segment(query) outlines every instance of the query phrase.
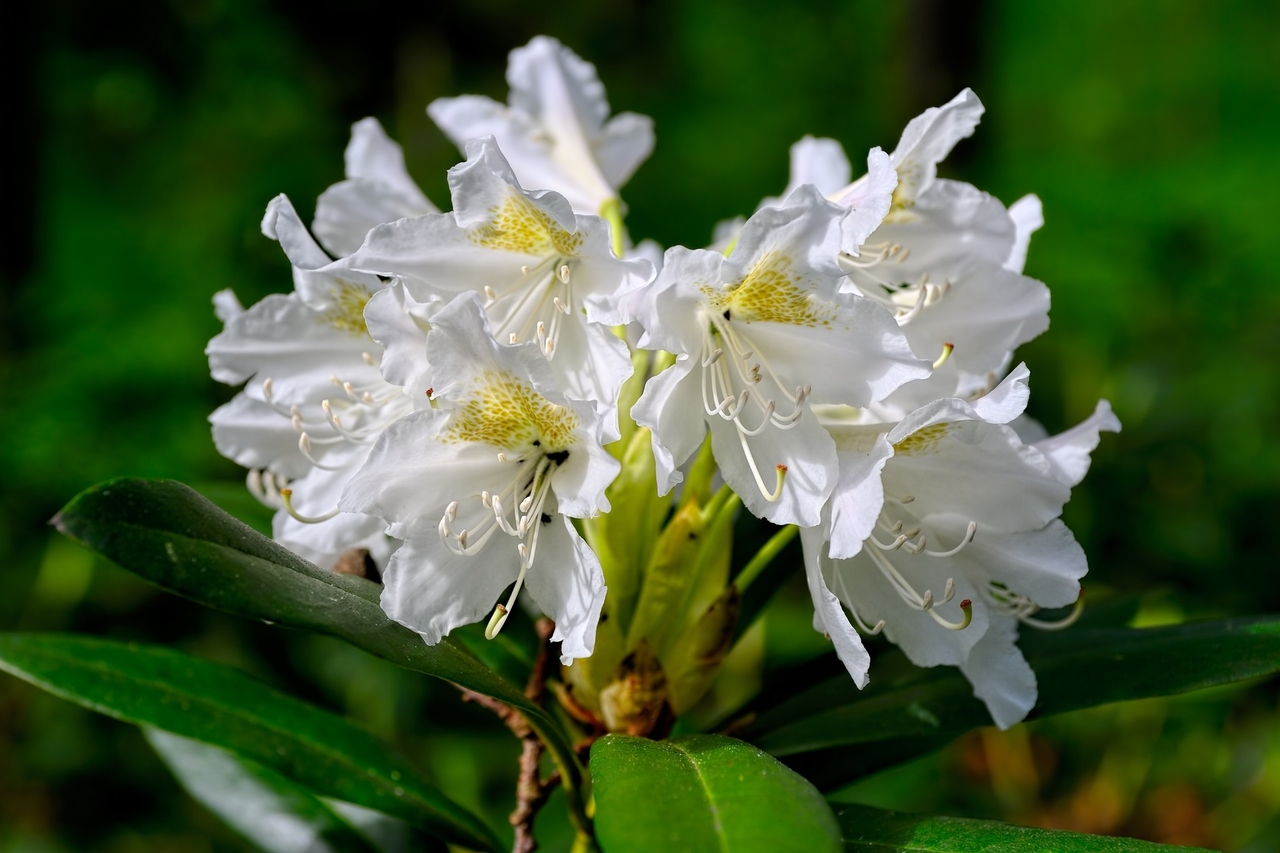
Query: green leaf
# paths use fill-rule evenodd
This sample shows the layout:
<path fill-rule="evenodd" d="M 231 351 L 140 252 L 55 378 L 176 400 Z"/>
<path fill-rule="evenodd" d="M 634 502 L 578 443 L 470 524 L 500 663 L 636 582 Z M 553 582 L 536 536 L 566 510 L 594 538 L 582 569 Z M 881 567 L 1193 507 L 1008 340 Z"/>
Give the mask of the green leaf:
<path fill-rule="evenodd" d="M 822 778 L 813 780 L 822 788 L 856 777 L 856 773 L 925 751 L 966 730 L 991 723 L 988 713 L 958 669 L 942 667 L 926 670 L 900 666 L 896 653 L 884 656 L 888 678 L 877 678 L 877 664 L 873 664 L 871 685 L 861 693 L 842 675 L 801 693 L 760 716 L 743 732 L 745 737 L 775 755 L 786 756 L 792 766 L 815 769 Z M 1040 698 L 1030 717 L 1044 716 L 1118 701 L 1175 694 L 1280 671 L 1280 618 L 1266 617 L 1195 623 L 1147 629 L 1101 629 L 1055 633 L 1026 638 L 1023 645 L 1037 676 Z M 852 752 L 814 755 L 812 761 L 790 757 L 846 746 L 877 744 L 868 755 L 821 770 Z"/>
<path fill-rule="evenodd" d="M 119 479 L 90 488 L 73 499 L 53 521 L 61 532 L 162 588 L 205 605 L 241 616 L 336 636 L 376 656 L 496 698 L 520 710 L 547 745 L 571 794 L 581 786 L 582 768 L 562 727 L 541 708 L 527 699 L 521 689 L 492 671 L 448 638 L 434 646 L 427 646 L 418 634 L 388 619 L 377 603 L 381 587 L 367 580 L 325 571 L 305 561 L 226 514 L 185 485 L 167 480 Z"/>
<path fill-rule="evenodd" d="M 478 818 L 443 795 L 384 743 L 338 716 L 285 695 L 235 669 L 195 658 L 163 647 L 56 634 L 0 634 L 0 668 L 60 696 L 121 720 L 153 727 L 224 748 L 322 794 L 401 818 L 445 839 L 480 850 L 499 850 L 495 834 Z"/>
<path fill-rule="evenodd" d="M 698 735 L 661 742 L 613 734 L 593 744 L 590 763 L 594 781 L 597 838 L 604 853 L 650 853 L 654 851 L 723 851 L 727 853 L 754 851 L 802 850 L 813 853 L 840 850 L 840 834 L 831 810 L 812 785 L 768 755 L 741 741 L 717 735 Z"/>
<path fill-rule="evenodd" d="M 267 853 L 407 853 L 431 842 L 415 836 L 408 824 L 385 815 L 345 803 L 326 803 L 307 789 L 254 762 L 243 760 L 226 750 L 154 728 L 144 728 L 145 737 L 190 794 L 248 840 Z"/>
<path fill-rule="evenodd" d="M 833 804 L 844 838 L 844 850 L 848 853 L 1174 853 L 1175 851 L 1209 853 L 1200 848 L 1176 847 L 1135 840 L 1019 827 L 1000 822 L 904 814 L 849 804 Z"/>

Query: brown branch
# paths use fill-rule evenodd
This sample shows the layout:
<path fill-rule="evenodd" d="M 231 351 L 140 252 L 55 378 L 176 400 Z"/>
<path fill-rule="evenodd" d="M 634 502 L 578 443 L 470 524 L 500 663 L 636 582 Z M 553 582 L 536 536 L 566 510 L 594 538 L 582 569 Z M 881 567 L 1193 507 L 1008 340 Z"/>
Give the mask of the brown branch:
<path fill-rule="evenodd" d="M 538 812 L 545 803 L 551 791 L 560 781 L 559 772 L 554 772 L 545 780 L 541 778 L 540 765 L 545 746 L 522 715 L 510 706 L 493 698 L 462 687 L 462 698 L 492 711 L 522 743 L 516 791 L 517 805 L 508 820 L 516 832 L 512 853 L 532 853 L 539 848 L 534 833 L 534 824 Z M 554 622 L 544 617 L 537 621 L 536 626 L 539 642 L 538 650 L 524 694 L 537 705 L 543 703 L 551 657 L 550 638 L 554 630 Z"/>

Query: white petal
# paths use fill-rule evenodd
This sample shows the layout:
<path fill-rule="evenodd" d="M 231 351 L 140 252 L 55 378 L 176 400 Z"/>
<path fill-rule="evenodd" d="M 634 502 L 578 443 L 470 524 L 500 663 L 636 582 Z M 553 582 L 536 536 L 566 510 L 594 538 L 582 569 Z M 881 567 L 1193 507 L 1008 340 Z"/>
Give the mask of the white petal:
<path fill-rule="evenodd" d="M 930 364 L 915 355 L 891 315 L 881 306 L 851 294 L 834 294 L 829 325 L 808 326 L 769 322 L 733 322 L 748 343 L 786 384 L 790 392 L 797 386 L 813 385 L 813 402 L 846 404 L 861 407 L 885 397 L 907 382 L 929 376 Z"/>
<path fill-rule="evenodd" d="M 815 609 L 814 625 L 832 640 L 838 656 L 859 688 L 864 688 L 868 682 L 870 658 L 859 636 L 836 596 L 829 590 L 823 577 L 821 562 L 822 551 L 825 546 L 819 528 L 809 528 L 801 531 L 807 581 Z"/>
<path fill-rule="evenodd" d="M 751 470 L 736 425 L 716 415 L 705 419 L 711 426 L 713 452 L 725 481 L 741 498 L 745 507 L 756 516 L 780 525 L 793 523 L 805 528 L 819 524 L 823 507 L 835 486 L 838 470 L 834 442 L 810 411 L 806 411 L 793 428 L 784 431 L 769 426 L 761 434 L 745 438 L 765 489 L 775 489 L 778 465 L 785 465 L 787 469 L 781 495 L 777 501 L 771 502 L 766 499 Z M 748 409 L 742 418 L 747 428 L 755 428 L 754 410 Z"/>
<path fill-rule="evenodd" d="M 485 285 L 503 289 L 524 279 L 521 267 L 536 265 L 540 258 L 516 252 L 496 251 L 472 243 L 451 214 L 429 214 L 378 226 L 370 232 L 364 244 L 349 260 L 355 269 L 387 276 L 400 276 L 416 299 L 425 301 L 434 296 L 449 296 L 466 291 L 482 291 Z"/>
<path fill-rule="evenodd" d="M 298 450 L 298 435 L 293 428 L 290 419 L 261 401 L 240 392 L 230 402 L 215 410 L 210 416 L 215 446 L 222 455 L 247 468 L 267 469 L 291 479 L 305 475 L 313 467 Z"/>
<path fill-rule="evenodd" d="M 239 314 L 243 313 L 244 309 L 234 292 L 228 288 L 215 293 L 212 299 L 216 318 L 225 324 Z"/>
<path fill-rule="evenodd" d="M 1019 273 L 1023 271 L 1032 234 L 1044 225 L 1043 211 L 1040 199 L 1032 194 L 1023 197 L 1009 207 L 1008 214 L 1014 223 L 1016 236 L 1014 244 L 1004 265 L 1006 269 Z"/>
<path fill-rule="evenodd" d="M 1074 486 L 1082 480 L 1087 472 L 1091 461 L 1091 454 L 1100 441 L 1100 431 L 1120 433 L 1122 427 L 1113 412 L 1108 401 L 1100 399 L 1093 414 L 1083 422 L 1059 434 L 1038 441 L 1032 446 L 1044 454 L 1051 464 L 1054 474 L 1060 482 L 1068 486 Z"/>
<path fill-rule="evenodd" d="M 826 200 L 811 185 L 803 185 L 792 192 L 777 206 L 761 208 L 746 221 L 725 266 L 724 281 L 741 280 L 765 255 L 779 255 L 788 259 L 795 270 L 803 274 L 823 275 L 837 278 L 844 275 L 836 260 L 841 240 L 841 222 L 846 214 L 844 209 Z"/>
<path fill-rule="evenodd" d="M 296 267 L 306 270 L 315 270 L 327 265 L 332 261 L 329 257 L 314 240 L 301 221 L 288 198 L 282 194 L 274 198 L 269 204 L 261 224 L 261 229 L 264 235 L 279 242 L 290 262 Z"/>
<path fill-rule="evenodd" d="M 830 586 L 846 605 L 854 607 L 865 624 L 872 625 L 881 620 L 885 621 L 884 633 L 891 641 L 900 646 L 912 662 L 922 667 L 962 664 L 988 627 L 988 608 L 979 600 L 977 587 L 965 576 L 948 574 L 942 561 L 923 556 L 912 556 L 899 551 L 887 555 L 895 568 L 922 595 L 927 589 L 939 601 L 949 577 L 955 581 L 955 595 L 951 602 L 935 605 L 936 613 L 957 624 L 962 620 L 961 601 L 969 598 L 973 603 L 971 624 L 960 630 L 951 630 L 937 623 L 929 614 L 908 606 L 873 562 L 867 548 L 851 559 L 835 562 Z"/>
<path fill-rule="evenodd" d="M 482 491 L 499 492 L 514 475 L 514 462 L 500 463 L 494 449 L 480 442 L 453 443 L 440 440 L 440 433 L 447 424 L 449 413 L 441 410 L 426 410 L 411 414 L 391 425 L 378 439 L 366 463 L 344 488 L 337 506 L 344 511 L 374 515 L 398 525 L 397 536 L 427 540 L 437 536 L 436 529 L 445 507 L 451 502 L 477 498 L 466 505 L 483 506 L 478 499 Z M 459 528 L 470 526 L 466 521 L 459 520 Z"/>
<path fill-rule="evenodd" d="M 842 224 L 842 237 L 841 250 L 857 256 L 861 246 L 880 225 L 891 209 L 894 190 L 897 186 L 898 178 L 889 156 L 878 147 L 869 150 L 867 160 L 868 173 L 850 186 L 831 195 L 832 201 L 849 209 Z"/>
<path fill-rule="evenodd" d="M 647 381 L 643 393 L 630 413 L 638 425 L 649 428 L 652 432 L 652 443 L 656 466 L 658 495 L 665 495 L 684 478 L 679 468 L 698 448 L 704 439 L 705 431 L 699 375 L 694 372 L 701 369 L 694 358 L 681 354 L 672 366 Z"/>
<path fill-rule="evenodd" d="M 827 138 L 817 138 L 807 135 L 790 148 L 790 179 L 784 197 L 800 186 L 806 184 L 813 184 L 821 194 L 828 195 L 849 184 L 851 173 L 850 163 L 838 141 Z"/>
<path fill-rule="evenodd" d="M 455 216 L 460 226 L 467 228 L 490 221 L 495 208 L 500 207 L 511 193 L 520 193 L 533 202 L 561 228 L 572 233 L 577 225 L 574 211 L 564 196 L 550 188 L 538 188 L 533 192 L 525 192 L 495 139 L 490 136 L 467 141 L 465 148 L 467 160 L 451 168 L 448 175 Z"/>
<path fill-rule="evenodd" d="M 276 513 L 273 523 L 273 538 L 325 568 L 331 568 L 339 553 L 354 548 L 368 548 L 376 560 L 379 553 L 384 557 L 388 551 L 384 520 L 367 515 L 343 512 L 328 520 L 317 523 L 302 523 L 282 510 Z M 360 468 L 369 454 L 369 446 L 347 445 L 341 456 L 332 453 L 325 456 L 325 464 L 336 466 L 338 470 L 311 469 L 305 476 L 291 482 L 292 503 L 297 512 L 306 517 L 321 517 L 336 508 L 344 487 Z"/>
<path fill-rule="evenodd" d="M 552 478 L 551 487 L 557 499 L 560 514 L 578 518 L 592 517 L 600 513 L 610 511 L 610 504 L 604 492 L 621 470 L 621 464 L 596 441 L 587 440 L 578 443 L 570 449 L 568 458 L 557 468 Z M 575 410 L 582 411 L 576 404 Z"/>
<path fill-rule="evenodd" d="M 346 177 L 350 179 L 364 179 L 380 183 L 415 203 L 424 212 L 433 212 L 435 208 L 407 172 L 402 148 L 388 136 L 378 121 L 370 116 L 353 124 L 351 139 L 344 153 Z"/>
<path fill-rule="evenodd" d="M 619 319 L 638 322 L 646 331 L 638 344 L 641 348 L 662 350 L 679 354 L 696 354 L 701 352 L 704 330 L 700 309 L 706 299 L 694 283 L 716 286 L 724 281 L 725 257 L 719 252 L 675 246 L 667 250 L 660 273 L 652 283 L 621 298 L 619 304 Z"/>
<path fill-rule="evenodd" d="M 931 514 L 956 512 L 977 523 L 980 530 L 990 529 L 1010 532 L 1038 529 L 1060 514 L 1070 491 L 1055 479 L 1047 463 L 1035 452 L 1025 447 L 1009 427 L 981 421 L 967 404 L 957 399 L 944 399 L 913 412 L 887 435 L 896 453 L 883 472 L 886 493 L 897 497 L 912 496 L 911 511 L 921 519 Z"/>
<path fill-rule="evenodd" d="M 371 298 L 365 308 L 365 316 L 371 336 L 384 348 L 380 365 L 383 377 L 391 384 L 402 386 L 417 404 L 419 408 L 426 403 L 426 391 L 434 385 L 433 373 L 426 359 L 427 334 L 431 328 L 430 318 L 444 305 L 439 301 L 419 302 L 409 295 L 401 283 L 380 291 Z"/>
<path fill-rule="evenodd" d="M 469 389 L 475 379 L 487 371 L 508 372 L 518 379 L 528 381 L 533 389 L 557 405 L 564 405 L 564 398 L 555 385 L 551 368 L 535 343 L 512 346 L 500 345 L 494 338 L 487 318 L 475 292 L 467 292 L 458 295 L 432 316 L 432 329 L 427 338 L 427 358 L 439 380 L 432 396 L 448 401 L 457 399 L 457 395 Z"/>
<path fill-rule="evenodd" d="M 829 526 L 830 554 L 833 559 L 850 558 L 861 549 L 866 538 L 872 534 L 883 505 L 884 495 L 881 472 L 894 452 L 884 433 L 878 427 L 828 427 L 836 446 L 840 477 L 830 499 L 830 519 Z"/>
<path fill-rule="evenodd" d="M 929 109 L 909 122 L 891 156 L 898 173 L 900 194 L 912 200 L 928 188 L 936 176 L 937 166 L 960 140 L 972 135 L 984 111 L 984 107 L 973 92 L 966 88 L 944 106 Z"/>
<path fill-rule="evenodd" d="M 224 331 L 212 339 L 206 348 L 213 378 L 234 385 L 256 376 L 257 380 L 247 389 L 252 396 L 262 398 L 261 379 L 271 378 L 275 397 L 283 406 L 320 401 L 343 393 L 330 379 L 334 376 L 361 385 L 381 380 L 376 369 L 365 362 L 363 352 L 377 354 L 378 346 L 363 331 L 336 327 L 334 321 L 345 327 L 346 317 L 332 321 L 327 316 L 304 305 L 296 294 L 269 296 L 229 321 Z"/>
<path fill-rule="evenodd" d="M 947 575 L 964 575 L 982 587 L 994 579 L 1045 608 L 1063 607 L 1076 603 L 1080 593 L 1079 580 L 1088 572 L 1087 559 L 1071 532 L 1060 519 L 1054 519 L 1041 529 L 1016 533 L 1006 533 L 980 527 L 971 542 L 955 555 L 944 558 L 932 558 Z M 927 526 L 935 548 L 946 548 L 964 539 L 969 519 L 961 513 L 929 517 Z"/>
<path fill-rule="evenodd" d="M 603 430 L 601 441 L 609 443 L 619 438 L 617 403 L 622 385 L 632 374 L 634 369 L 627 344 L 605 326 L 582 322 L 581 317 L 565 318 L 550 365 L 558 386 L 570 398 L 593 403 Z"/>
<path fill-rule="evenodd" d="M 561 663 L 567 666 L 575 659 L 590 656 L 594 648 L 596 630 L 606 593 L 605 580 L 599 560 L 565 515 L 556 512 L 540 531 L 534 563 L 527 573 L 526 584 L 530 594 L 542 610 L 554 619 L 555 628 L 551 641 L 561 643 Z"/>
<path fill-rule="evenodd" d="M 605 178 L 616 189 L 626 184 L 636 170 L 651 155 L 654 145 L 653 120 L 649 117 L 625 111 L 615 116 L 606 123 L 593 146 L 595 154 Z"/>
<path fill-rule="evenodd" d="M 1024 363 L 1020 363 L 1002 382 L 989 392 L 972 403 L 972 407 L 979 417 L 990 423 L 1007 424 L 1023 414 L 1029 401 L 1030 394 L 1029 383 L 1029 370 Z"/>
<path fill-rule="evenodd" d="M 1016 645 L 1017 635 L 1017 622 L 1011 618 L 992 618 L 992 623 L 985 635 L 971 650 L 967 661 L 959 667 L 973 686 L 975 696 L 985 703 L 996 725 L 1003 730 L 1021 722 L 1034 706 L 1037 698 L 1037 684 L 1035 675 Z"/>
<path fill-rule="evenodd" d="M 406 541 L 391 557 L 383 574 L 382 609 L 394 620 L 418 632 L 428 645 L 433 645 L 455 628 L 482 620 L 490 614 L 503 591 L 514 582 L 519 571 L 519 558 L 514 545 L 507 542 L 495 542 L 474 556 L 460 556 L 449 550 L 436 535 Z"/>
<path fill-rule="evenodd" d="M 318 199 L 313 227 L 315 235 L 328 251 L 339 257 L 351 255 L 359 249 L 369 232 L 377 225 L 437 211 L 431 203 L 422 204 L 414 198 L 393 190 L 384 183 L 355 177 L 328 187 Z"/>
<path fill-rule="evenodd" d="M 908 209 L 894 209 L 869 239 L 872 244 L 895 243 L 911 250 L 908 258 L 894 258 L 892 269 L 882 266 L 876 269 L 882 273 L 889 269 L 902 281 L 914 281 L 926 272 L 935 283 L 962 274 L 976 261 L 984 260 L 997 267 L 1002 267 L 1016 240 L 1016 229 L 1004 206 L 995 198 L 966 183 L 939 179 Z"/>
<path fill-rule="evenodd" d="M 984 263 L 951 280 L 950 290 L 935 304 L 926 307 L 902 329 L 915 352 L 927 357 L 935 357 L 947 342 L 955 348 L 950 358 L 959 370 L 979 374 L 995 369 L 1018 346 L 1034 338 L 1048 328 L 1049 290 L 1040 282 L 991 264 Z"/>

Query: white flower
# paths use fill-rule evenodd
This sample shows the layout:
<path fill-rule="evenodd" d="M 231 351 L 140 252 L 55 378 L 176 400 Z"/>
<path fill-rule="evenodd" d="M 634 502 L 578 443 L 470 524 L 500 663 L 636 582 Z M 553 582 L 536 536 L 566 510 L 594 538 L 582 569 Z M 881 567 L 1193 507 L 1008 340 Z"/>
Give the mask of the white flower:
<path fill-rule="evenodd" d="M 824 514 L 824 526 L 801 532 L 817 627 L 835 640 L 838 653 L 859 686 L 865 686 L 869 661 L 856 632 L 884 633 L 919 666 L 959 665 L 1002 729 L 1020 721 L 1035 703 L 1035 677 L 1015 646 L 1018 622 L 1039 627 L 1061 627 L 1034 619 L 1038 609 L 1068 606 L 1080 600 L 1079 579 L 1088 570 L 1084 554 L 1058 517 L 1097 442 L 1099 430 L 1120 428 L 1104 402 L 1091 420 L 1040 445 L 1025 445 L 1013 430 L 999 422 L 1016 418 L 1025 404 L 1026 372 L 1022 366 L 979 407 L 954 399 L 939 400 L 918 410 L 896 425 L 832 425 L 840 460 L 840 481 Z"/>
<path fill-rule="evenodd" d="M 494 341 L 478 297 L 464 292 L 434 315 L 427 339 L 427 357 L 438 380 L 431 397 L 436 407 L 416 412 L 393 424 L 379 439 L 366 465 L 346 488 L 339 506 L 348 511 L 377 515 L 389 522 L 389 533 L 406 541 L 393 555 L 384 574 L 383 608 L 393 618 L 417 631 L 432 645 L 455 627 L 482 619 L 507 586 L 515 585 L 505 605 L 499 605 L 490 624 L 490 637 L 499 630 L 523 585 L 556 625 L 553 640 L 560 641 L 563 662 L 590 655 L 606 588 L 600 563 L 569 521 L 609 510 L 604 492 L 620 466 L 600 445 L 598 417 L 590 404 L 569 400 L 556 391 L 549 368 L 536 345 L 506 346 Z"/>
<path fill-rule="evenodd" d="M 731 255 L 676 247 L 667 251 L 659 278 L 627 306 L 646 331 L 639 346 L 676 353 L 677 363 L 650 380 L 632 413 L 637 423 L 652 429 L 660 492 L 664 494 L 683 478 L 677 468 L 697 449 L 709 427 L 715 457 L 726 480 L 753 513 L 779 523 L 818 524 L 820 510 L 834 482 L 835 462 L 832 441 L 808 409 L 809 400 L 863 406 L 882 398 L 905 382 L 928 374 L 928 365 L 913 357 L 890 314 L 870 301 L 839 292 L 839 270 L 835 260 L 844 210 L 822 199 L 811 186 L 803 186 L 777 207 L 761 208 L 745 225 Z"/>
<path fill-rule="evenodd" d="M 868 175 L 842 188 L 837 183 L 849 170 L 841 148 L 832 140 L 803 139 L 792 148 L 792 182 L 811 179 L 834 201 L 849 207 L 841 261 L 849 277 L 844 288 L 877 301 L 893 312 L 917 355 L 939 362 L 930 378 L 906 385 L 870 414 L 875 420 L 894 421 L 929 401 L 949 396 L 975 396 L 990 389 L 1008 364 L 1013 350 L 1048 328 L 1049 293 L 1043 284 L 1020 274 L 1031 232 L 1040 225 L 1038 200 L 1031 196 L 1007 211 L 999 201 L 969 184 L 937 178 L 937 165 L 959 141 L 972 134 L 984 109 L 975 95 L 967 89 L 942 108 L 931 108 L 908 124 L 891 156 L 872 150 Z"/>
<path fill-rule="evenodd" d="M 379 519 L 336 512 L 337 500 L 346 481 L 363 464 L 373 437 L 383 426 L 413 409 L 405 394 L 384 382 L 377 368 L 381 349 L 369 336 L 363 312 L 372 294 L 383 286 L 375 276 L 353 271 L 346 261 L 331 261 L 306 231 L 287 199 L 282 195 L 271 202 L 263 222 L 264 233 L 280 242 L 293 266 L 296 292 L 268 297 L 244 311 L 227 291 L 215 299 L 227 327 L 206 347 L 213 377 L 228 384 L 248 383 L 243 391 L 211 415 L 215 443 L 221 453 L 249 468 L 251 489 L 266 503 L 279 507 L 273 524 L 275 538 L 308 559 L 329 567 L 344 549 L 367 547 L 376 560 L 384 560 L 391 547 Z"/>
<path fill-rule="evenodd" d="M 319 242 L 336 257 L 348 256 L 359 248 L 368 232 L 376 225 L 404 218 L 438 211 L 408 174 L 401 147 L 390 139 L 376 119 L 366 118 L 352 125 L 352 136 L 345 152 L 345 180 L 328 188 L 318 199 L 313 231 Z"/>
<path fill-rule="evenodd" d="M 428 106 L 428 114 L 460 149 L 472 138 L 495 136 L 522 184 L 535 188 L 554 190 L 564 196 L 578 213 L 599 214 L 607 203 L 617 203 L 618 191 L 653 150 L 654 137 L 650 118 L 626 112 L 609 119 L 609 106 L 595 68 L 552 37 L 539 36 L 511 53 L 506 77 L 511 88 L 508 107 L 480 95 L 438 99 Z"/>
<path fill-rule="evenodd" d="M 602 409 L 608 441 L 617 437 L 616 403 L 621 385 L 633 371 L 626 344 L 603 325 L 593 322 L 595 301 L 638 288 L 652 277 L 652 266 L 643 259 L 621 260 L 612 253 L 607 223 L 598 217 L 575 215 L 561 196 L 549 191 L 529 192 L 522 189 L 492 138 L 467 143 L 468 160 L 448 172 L 455 211 L 412 218 L 376 227 L 351 262 L 355 268 L 399 278 L 416 298 L 450 297 L 466 290 L 482 295 L 493 331 L 503 343 L 536 342 L 554 370 L 558 386 L 574 399 L 592 401 Z"/>

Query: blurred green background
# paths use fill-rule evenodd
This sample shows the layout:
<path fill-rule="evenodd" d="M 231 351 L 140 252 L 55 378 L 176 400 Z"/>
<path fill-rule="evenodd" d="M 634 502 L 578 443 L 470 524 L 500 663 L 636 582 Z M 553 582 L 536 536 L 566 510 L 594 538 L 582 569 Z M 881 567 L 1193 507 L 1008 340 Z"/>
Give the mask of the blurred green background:
<path fill-rule="evenodd" d="M 908 118 L 972 85 L 989 115 L 943 168 L 1010 201 L 1030 191 L 1043 198 L 1047 225 L 1034 239 L 1027 270 L 1053 289 L 1052 330 L 1021 353 L 1033 369 L 1033 412 L 1055 431 L 1088 415 L 1099 395 L 1112 400 L 1125 432 L 1105 439 L 1092 471 L 1066 516 L 1091 558 L 1090 589 L 1142 595 L 1141 621 L 1280 611 L 1271 526 L 1280 515 L 1280 242 L 1273 233 L 1280 223 L 1280 5 L 1264 2 L 819 2 L 800 7 L 755 0 L 565 2 L 541 11 L 513 0 L 365 7 L 329 1 L 149 0 L 127 5 L 62 0 L 12 23 L 5 56 L 11 152 L 9 241 L 0 260 L 0 437 L 0 629 L 77 631 L 162 642 L 241 667 L 395 739 L 451 793 L 502 822 L 510 803 L 518 747 L 484 711 L 460 703 L 453 691 L 329 641 L 244 623 L 163 594 L 58 538 L 45 523 L 79 489 L 117 475 L 167 476 L 196 484 L 236 483 L 243 473 L 214 453 L 205 417 L 233 392 L 209 380 L 202 348 L 217 329 L 209 297 L 231 286 L 246 304 L 290 286 L 287 262 L 257 226 L 267 200 L 284 191 L 307 217 L 319 192 L 339 178 L 349 123 L 374 114 L 405 147 L 410 170 L 434 201 L 447 207 L 444 170 L 459 158 L 422 109 L 436 96 L 478 92 L 505 100 L 505 52 L 545 31 L 597 63 L 615 109 L 648 113 L 657 121 L 658 149 L 625 191 L 634 236 L 702 246 L 716 220 L 747 212 L 786 183 L 787 147 L 804 133 L 837 137 L 854 156 L 874 144 L 891 148 Z M 938 754 L 861 783 L 840 795 L 864 802 L 1248 851 L 1280 850 L 1280 716 L 1274 682 L 1099 709 L 1000 732 L 978 731 Z M 182 793 L 136 731 L 0 676 L 0 851 L 232 851 L 246 846 Z M 820 651 L 799 589 L 783 591 L 766 628 L 769 666 L 785 666 Z"/>

